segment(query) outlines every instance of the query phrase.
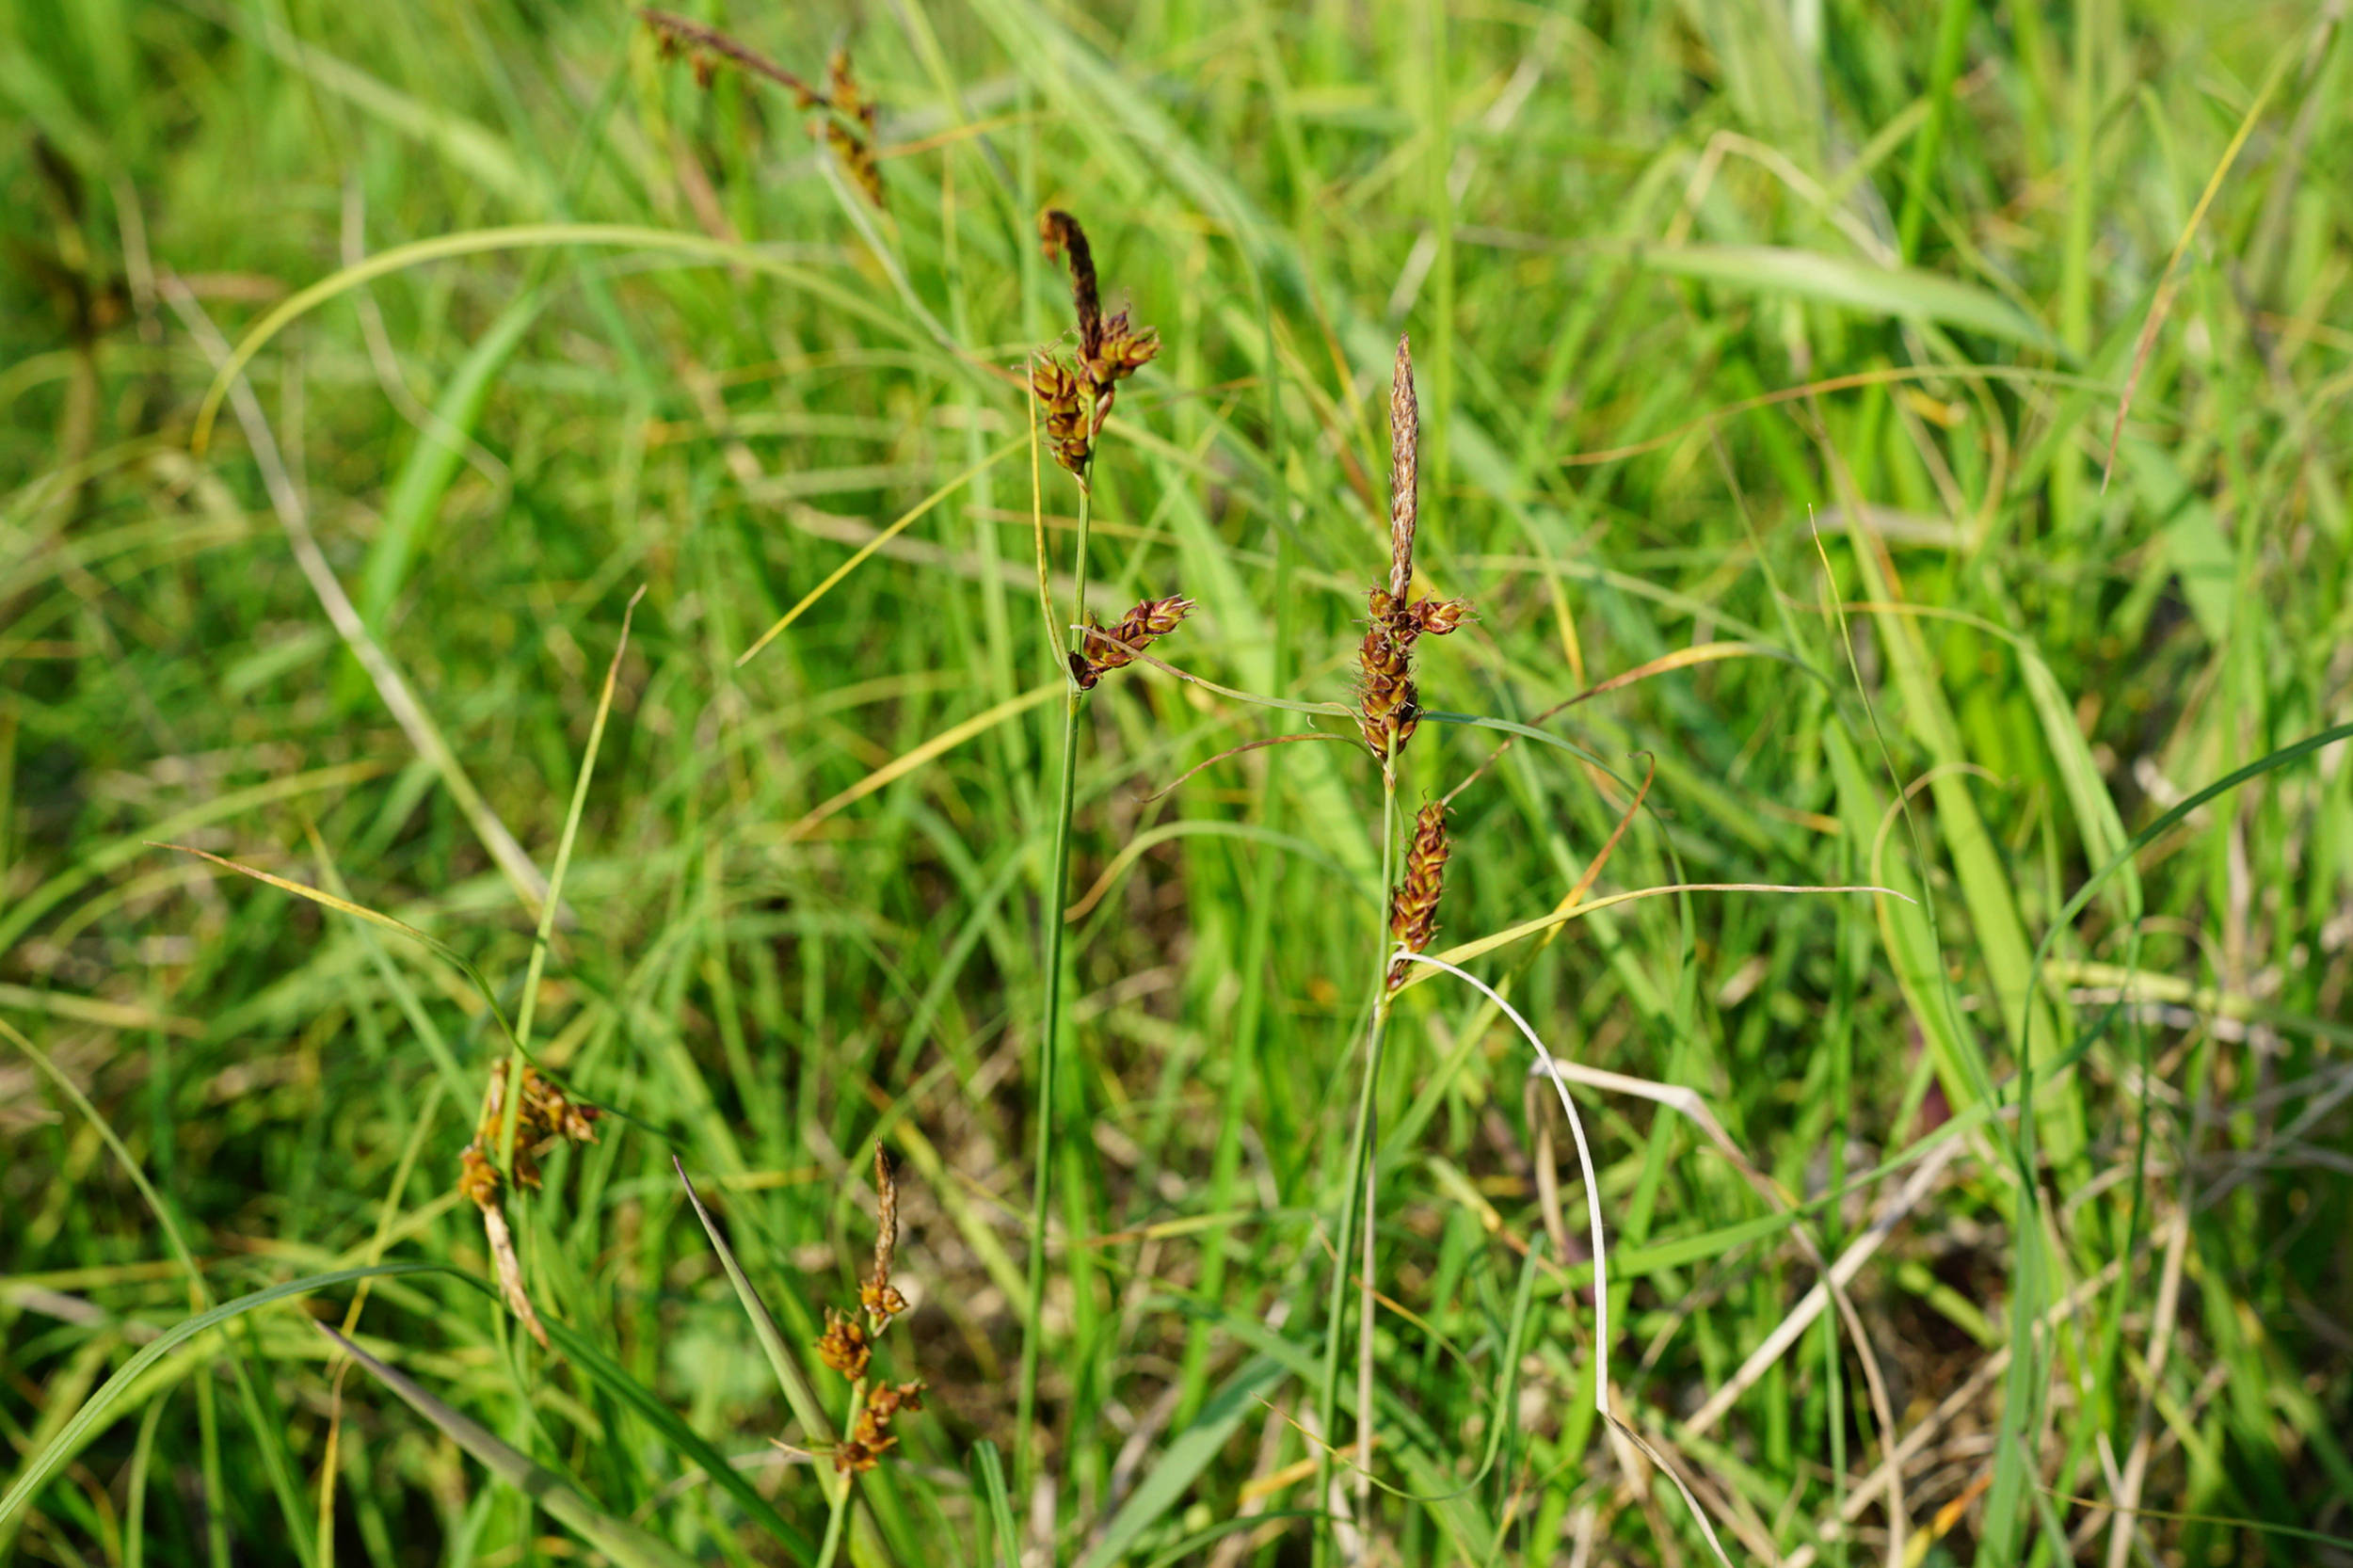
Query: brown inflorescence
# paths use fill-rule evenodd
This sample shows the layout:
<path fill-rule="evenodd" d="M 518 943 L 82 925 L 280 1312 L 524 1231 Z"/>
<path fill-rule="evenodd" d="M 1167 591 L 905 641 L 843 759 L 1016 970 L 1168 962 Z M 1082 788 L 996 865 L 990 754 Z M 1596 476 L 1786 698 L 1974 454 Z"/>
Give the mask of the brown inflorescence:
<path fill-rule="evenodd" d="M 1079 330 L 1080 354 L 1082 360 L 1091 360 L 1100 349 L 1103 334 L 1098 282 L 1089 243 L 1082 227 L 1071 214 L 1058 209 L 1048 209 L 1040 216 L 1039 231 L 1044 251 L 1049 261 L 1066 257 L 1072 279 L 1073 304 Z"/>
<path fill-rule="evenodd" d="M 886 204 L 874 148 L 877 124 L 877 107 L 864 93 L 854 74 L 847 48 L 836 48 L 828 62 L 831 116 L 823 122 L 823 134 L 843 170 L 878 210 Z"/>
<path fill-rule="evenodd" d="M 878 1333 L 892 1318 L 909 1310 L 905 1299 L 891 1282 L 898 1229 L 897 1185 L 879 1139 L 873 1149 L 878 1207 L 877 1233 L 870 1277 L 860 1285 L 860 1301 Z"/>
<path fill-rule="evenodd" d="M 509 1067 L 504 1062 L 492 1068 L 479 1114 L 475 1135 L 462 1154 L 457 1191 L 479 1209 L 503 1297 L 536 1338 L 544 1346 L 548 1338 L 522 1284 L 520 1268 L 504 1211 L 504 1177 L 494 1159 L 502 1140 Z M 559 1143 L 594 1143 L 594 1124 L 601 1113 L 597 1107 L 573 1098 L 534 1066 L 525 1064 L 520 1072 L 512 1152 L 512 1178 L 517 1185 L 536 1191 L 542 1183 L 540 1160 Z"/>
<path fill-rule="evenodd" d="M 1444 869 L 1451 850 L 1445 827 L 1445 803 L 1435 801 L 1421 808 L 1408 852 L 1404 879 L 1392 894 L 1389 928 L 1394 938 L 1406 952 L 1424 952 L 1436 930 L 1436 915 L 1443 890 Z M 1392 990 L 1403 981 L 1408 966 L 1401 960 L 1392 963 L 1387 983 Z"/>
<path fill-rule="evenodd" d="M 829 1368 L 854 1383 L 864 1376 L 871 1355 L 872 1345 L 867 1330 L 851 1315 L 828 1306 L 825 1315 L 825 1330 L 817 1342 L 820 1359 Z"/>
<path fill-rule="evenodd" d="M 824 91 L 722 31 L 666 11 L 646 8 L 639 12 L 665 59 L 687 52 L 698 88 L 710 88 L 722 61 L 784 88 L 801 109 L 827 111 L 808 128 L 826 142 L 845 173 L 878 209 L 885 204 L 874 148 L 877 119 L 875 106 L 855 79 L 847 49 L 837 49 L 828 61 L 828 84 Z"/>
<path fill-rule="evenodd" d="M 1093 624 L 1084 641 L 1085 651 L 1070 654 L 1072 678 L 1080 690 L 1092 689 L 1103 673 L 1128 665 L 1149 643 L 1175 631 L 1195 605 L 1179 594 L 1161 599 L 1143 600 L 1108 631 Z"/>
<path fill-rule="evenodd" d="M 1031 388 L 1044 409 L 1046 435 L 1057 462 L 1074 474 L 1081 474 L 1092 453 L 1092 424 L 1085 389 L 1080 376 L 1053 356 L 1040 352 L 1032 362 Z"/>
<path fill-rule="evenodd" d="M 844 1474 L 870 1471 L 898 1441 L 891 1423 L 901 1411 L 920 1411 L 924 1384 L 919 1381 L 866 1387 L 875 1340 L 896 1317 L 909 1311 L 908 1304 L 892 1281 L 899 1229 L 899 1193 L 896 1179 L 880 1141 L 874 1146 L 874 1176 L 877 1202 L 877 1229 L 871 1271 L 859 1286 L 859 1301 L 868 1321 L 860 1322 L 857 1313 L 827 1308 L 824 1332 L 815 1345 L 822 1362 L 850 1383 L 855 1412 L 849 1432 L 829 1449 L 836 1471 Z"/>
<path fill-rule="evenodd" d="M 513 1176 L 517 1184 L 536 1191 L 541 1184 L 540 1160 L 560 1142 L 594 1143 L 594 1125 L 601 1113 L 598 1107 L 572 1098 L 535 1066 L 527 1064 L 521 1070 L 513 1150 Z M 460 1191 L 478 1206 L 487 1208 L 498 1201 L 502 1178 L 492 1154 L 501 1142 L 508 1068 L 504 1063 L 492 1068 L 473 1141 L 461 1157 Z"/>
<path fill-rule="evenodd" d="M 1408 341 L 1401 337 L 1394 371 L 1390 408 L 1392 442 L 1390 535 L 1392 556 L 1388 584 L 1369 590 L 1368 626 L 1359 649 L 1359 725 L 1364 741 L 1385 765 L 1402 752 L 1421 715 L 1413 672 L 1413 646 L 1421 635 L 1444 635 L 1457 629 L 1468 614 L 1465 601 L 1430 600 L 1409 602 L 1417 521 L 1418 413 Z"/>
<path fill-rule="evenodd" d="M 1073 306 L 1079 335 L 1074 365 L 1066 366 L 1051 354 L 1043 354 L 1032 373 L 1032 388 L 1047 410 L 1048 432 L 1059 464 L 1080 475 L 1116 395 L 1116 386 L 1157 357 L 1160 345 L 1157 328 L 1135 327 L 1126 307 L 1106 318 L 1101 310 L 1099 286 L 1089 242 L 1080 222 L 1066 211 L 1051 208 L 1042 215 L 1038 228 L 1048 259 L 1066 258 L 1071 271 Z"/>
<path fill-rule="evenodd" d="M 925 1384 L 919 1381 L 872 1389 L 858 1415 L 849 1438 L 835 1448 L 833 1459 L 838 1473 L 861 1472 L 872 1469 L 884 1452 L 896 1446 L 898 1440 L 891 1429 L 892 1420 L 902 1410 L 920 1412 Z"/>

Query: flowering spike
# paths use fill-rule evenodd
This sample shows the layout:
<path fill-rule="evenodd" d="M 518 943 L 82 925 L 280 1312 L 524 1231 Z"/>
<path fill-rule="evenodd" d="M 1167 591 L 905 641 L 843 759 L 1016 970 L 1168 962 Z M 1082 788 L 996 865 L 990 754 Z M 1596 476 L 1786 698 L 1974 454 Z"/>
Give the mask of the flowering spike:
<path fill-rule="evenodd" d="M 1396 941 L 1409 952 L 1423 952 L 1437 929 L 1435 917 L 1443 891 L 1444 869 L 1451 850 L 1445 828 L 1445 803 L 1433 802 L 1423 807 L 1417 816 L 1415 834 L 1408 852 L 1404 880 L 1395 891 L 1391 904 L 1390 931 Z M 1387 984 L 1392 990 L 1401 983 L 1408 966 L 1401 959 L 1391 966 Z"/>

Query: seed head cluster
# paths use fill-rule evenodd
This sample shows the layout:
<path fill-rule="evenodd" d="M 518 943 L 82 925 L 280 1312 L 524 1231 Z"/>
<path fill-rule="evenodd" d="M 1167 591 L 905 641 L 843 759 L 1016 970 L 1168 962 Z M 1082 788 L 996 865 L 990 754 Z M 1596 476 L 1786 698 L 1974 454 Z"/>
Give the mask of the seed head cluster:
<path fill-rule="evenodd" d="M 1426 950 L 1437 928 L 1436 916 L 1443 890 L 1445 866 L 1450 854 L 1443 802 L 1432 802 L 1420 809 L 1407 856 L 1405 875 L 1391 900 L 1390 929 L 1393 938 L 1407 951 L 1417 953 Z M 1401 984 L 1409 966 L 1400 959 L 1392 964 L 1387 979 L 1392 990 Z"/>
<path fill-rule="evenodd" d="M 544 1348 L 549 1338 L 524 1288 L 520 1262 L 504 1210 L 504 1182 L 495 1158 L 503 1137 L 508 1068 L 504 1062 L 491 1069 L 473 1138 L 462 1155 L 457 1189 L 481 1212 L 487 1241 L 502 1294 L 520 1320 Z M 513 1180 L 524 1189 L 538 1190 L 542 1181 L 541 1160 L 560 1143 L 594 1143 L 594 1124 L 601 1113 L 598 1107 L 573 1098 L 532 1065 L 525 1064 L 520 1073 L 512 1157 Z"/>
<path fill-rule="evenodd" d="M 803 111 L 822 111 L 809 124 L 810 134 L 825 140 L 845 174 L 878 209 L 886 204 L 875 157 L 876 107 L 855 79 L 847 49 L 836 49 L 828 60 L 827 84 L 823 90 L 724 32 L 670 12 L 647 8 L 638 12 L 664 58 L 687 55 L 698 86 L 709 89 L 723 63 L 767 80 L 787 90 Z"/>
<path fill-rule="evenodd" d="M 841 168 L 878 210 L 886 205 L 874 148 L 877 126 L 877 107 L 856 80 L 847 48 L 836 48 L 828 59 L 829 107 L 834 112 L 821 121 L 822 132 Z"/>
<path fill-rule="evenodd" d="M 572 1098 L 535 1067 L 527 1064 L 521 1074 L 513 1154 L 514 1179 L 521 1186 L 535 1191 L 541 1186 L 541 1159 L 559 1143 L 594 1143 L 594 1125 L 601 1113 L 600 1108 Z M 502 1136 L 507 1068 L 503 1063 L 491 1070 L 474 1138 L 462 1155 L 458 1191 L 486 1210 L 499 1202 L 502 1179 L 494 1156 Z"/>
<path fill-rule="evenodd" d="M 1392 555 L 1388 584 L 1369 591 L 1369 616 L 1359 652 L 1359 728 L 1369 749 L 1385 763 L 1403 751 L 1421 716 L 1413 665 L 1413 646 L 1421 635 L 1444 635 L 1457 629 L 1468 614 L 1464 600 L 1410 600 L 1417 520 L 1418 411 L 1408 342 L 1401 336 L 1394 367 L 1390 409 L 1392 441 L 1390 534 Z"/>
<path fill-rule="evenodd" d="M 1092 690 L 1103 673 L 1129 664 L 1140 651 L 1157 638 L 1170 634 L 1194 607 L 1194 602 L 1177 594 L 1166 598 L 1141 601 L 1108 631 L 1093 625 L 1083 640 L 1084 650 L 1068 655 L 1073 680 L 1080 690 Z"/>
<path fill-rule="evenodd" d="M 901 1411 L 920 1411 L 924 1384 L 915 1381 L 869 1388 L 866 1383 L 874 1342 L 894 1318 L 908 1311 L 908 1304 L 891 1280 L 898 1233 L 898 1188 L 879 1141 L 873 1153 L 878 1218 L 871 1274 L 858 1287 L 864 1322 L 857 1312 L 827 1307 L 824 1331 L 815 1345 L 822 1362 L 852 1385 L 855 1413 L 849 1434 L 831 1449 L 836 1471 L 845 1474 L 871 1470 L 898 1440 L 891 1424 Z"/>
<path fill-rule="evenodd" d="M 1091 248 L 1081 226 L 1068 212 L 1049 208 L 1040 218 L 1040 237 L 1048 259 L 1066 258 L 1070 269 L 1078 341 L 1073 363 L 1044 350 L 1033 360 L 1031 375 L 1032 390 L 1044 408 L 1048 438 L 1059 464 L 1082 477 L 1096 437 L 1112 408 L 1117 385 L 1155 359 L 1160 347 L 1157 328 L 1135 327 L 1127 307 L 1105 317 Z"/>

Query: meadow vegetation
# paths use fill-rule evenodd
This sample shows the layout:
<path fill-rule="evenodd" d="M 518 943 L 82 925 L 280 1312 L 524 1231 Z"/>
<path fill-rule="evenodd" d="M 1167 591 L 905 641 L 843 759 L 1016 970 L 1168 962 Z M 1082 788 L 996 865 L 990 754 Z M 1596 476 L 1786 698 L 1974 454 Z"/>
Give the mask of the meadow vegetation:
<path fill-rule="evenodd" d="M 2334 0 L 1240 3 L 1010 0 L 728 8 L 0 0 L 0 1563 L 1148 1565 L 2353 1563 L 2353 48 Z"/>

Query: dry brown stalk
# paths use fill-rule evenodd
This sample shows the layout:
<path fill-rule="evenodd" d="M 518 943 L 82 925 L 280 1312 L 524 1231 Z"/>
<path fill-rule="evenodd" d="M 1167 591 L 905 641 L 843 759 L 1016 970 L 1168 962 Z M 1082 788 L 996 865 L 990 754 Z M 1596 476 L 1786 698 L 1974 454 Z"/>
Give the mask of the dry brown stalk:
<path fill-rule="evenodd" d="M 1424 952 L 1437 929 L 1436 915 L 1443 890 L 1444 870 L 1451 849 L 1445 826 L 1445 803 L 1433 802 L 1421 808 L 1407 856 L 1405 877 L 1392 898 L 1390 923 L 1391 936 L 1409 952 Z M 1401 959 L 1392 963 L 1387 980 L 1393 991 L 1402 981 L 1410 966 Z"/>
<path fill-rule="evenodd" d="M 1084 641 L 1090 651 L 1069 655 L 1072 678 L 1080 690 L 1092 689 L 1103 673 L 1129 664 L 1153 641 L 1173 632 L 1194 607 L 1194 602 L 1178 594 L 1140 602 L 1108 631 L 1090 623 Z"/>

